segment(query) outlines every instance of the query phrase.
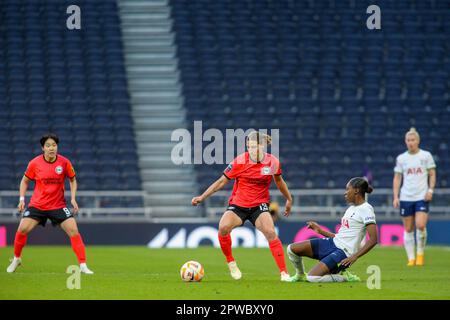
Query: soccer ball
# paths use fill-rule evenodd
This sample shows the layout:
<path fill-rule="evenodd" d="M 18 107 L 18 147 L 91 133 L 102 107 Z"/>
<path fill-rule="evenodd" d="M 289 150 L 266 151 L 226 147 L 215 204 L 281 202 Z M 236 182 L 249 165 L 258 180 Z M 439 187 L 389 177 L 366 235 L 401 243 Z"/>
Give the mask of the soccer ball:
<path fill-rule="evenodd" d="M 201 281 L 204 275 L 204 269 L 202 265 L 198 262 L 196 261 L 188 261 L 181 267 L 180 274 L 182 280 L 188 282 L 197 282 Z"/>

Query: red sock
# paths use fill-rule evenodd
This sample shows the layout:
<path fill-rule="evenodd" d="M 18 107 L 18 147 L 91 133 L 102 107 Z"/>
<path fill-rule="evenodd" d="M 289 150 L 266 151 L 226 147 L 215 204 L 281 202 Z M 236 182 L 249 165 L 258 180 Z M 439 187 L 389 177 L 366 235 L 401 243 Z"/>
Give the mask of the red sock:
<path fill-rule="evenodd" d="M 282 244 L 279 238 L 269 242 L 269 246 L 273 256 L 279 268 L 280 272 L 287 272 L 286 265 L 285 266 L 284 251 L 282 245 Z"/>
<path fill-rule="evenodd" d="M 222 251 L 226 258 L 227 262 L 231 262 L 235 260 L 233 256 L 232 255 L 232 240 L 230 234 L 223 236 L 219 233 L 218 237 Z"/>
<path fill-rule="evenodd" d="M 20 258 L 21 257 L 21 253 L 23 248 L 26 244 L 27 240 L 27 234 L 22 233 L 18 231 L 17 231 L 15 236 L 14 247 L 14 254 L 16 258 Z"/>
<path fill-rule="evenodd" d="M 85 247 L 81 236 L 80 234 L 77 235 L 70 238 L 71 242 L 72 248 L 76 255 L 79 263 L 85 263 L 86 261 Z"/>

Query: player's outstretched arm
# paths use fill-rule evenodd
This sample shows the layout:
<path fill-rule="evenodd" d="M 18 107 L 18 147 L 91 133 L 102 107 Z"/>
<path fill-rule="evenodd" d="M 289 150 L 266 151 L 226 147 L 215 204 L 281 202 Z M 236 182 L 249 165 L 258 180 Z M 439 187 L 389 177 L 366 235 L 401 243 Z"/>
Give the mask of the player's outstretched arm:
<path fill-rule="evenodd" d="M 368 252 L 378 243 L 377 228 L 376 224 L 369 224 L 366 229 L 369 235 L 369 239 L 360 250 L 353 255 L 341 261 L 341 264 L 345 266 L 349 267 L 359 258 L 364 255 Z"/>
<path fill-rule="evenodd" d="M 18 211 L 21 213 L 24 211 L 25 207 L 25 195 L 29 185 L 30 179 L 24 175 L 20 183 L 19 192 L 20 199 L 19 197 Z"/>
<path fill-rule="evenodd" d="M 193 206 L 196 206 L 202 202 L 207 198 L 213 194 L 221 189 L 228 183 L 229 179 L 223 175 L 221 177 L 208 187 L 206 191 L 201 195 L 193 198 L 191 202 Z"/>
<path fill-rule="evenodd" d="M 289 216 L 292 208 L 292 204 L 293 200 L 286 183 L 285 182 L 281 175 L 275 175 L 274 178 L 275 184 L 276 182 L 277 187 L 286 199 L 286 203 L 285 207 L 284 216 Z"/>
<path fill-rule="evenodd" d="M 332 238 L 335 237 L 335 234 L 322 229 L 319 225 L 319 224 L 313 221 L 308 221 L 307 224 L 308 228 L 313 230 L 315 232 L 328 238 Z"/>

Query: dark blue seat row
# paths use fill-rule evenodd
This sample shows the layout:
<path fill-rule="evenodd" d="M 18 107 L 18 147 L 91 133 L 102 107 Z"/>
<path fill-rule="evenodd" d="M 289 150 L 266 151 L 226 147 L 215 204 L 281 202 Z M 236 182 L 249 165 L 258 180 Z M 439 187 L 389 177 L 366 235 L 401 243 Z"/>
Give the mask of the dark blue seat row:
<path fill-rule="evenodd" d="M 365 26 L 367 1 L 232 1 L 172 0 L 171 4 L 184 97 L 191 131 L 195 120 L 203 120 L 203 129 L 216 128 L 224 132 L 229 128 L 280 129 L 280 157 L 284 167 L 285 177 L 292 188 L 314 188 L 343 187 L 349 178 L 367 171 L 372 173 L 375 187 L 391 187 L 395 157 L 406 149 L 403 140 L 405 132 L 413 125 L 422 135 L 422 148 L 432 151 L 438 166 L 438 186 L 448 186 L 450 182 L 450 168 L 445 166 L 448 155 L 448 136 L 450 132 L 450 85 L 449 80 L 450 66 L 448 41 L 450 33 L 450 12 L 443 1 L 378 1 L 383 15 L 381 31 L 369 31 Z M 224 166 L 196 166 L 200 187 L 205 187 L 219 175 Z"/>
<path fill-rule="evenodd" d="M 39 143 L 40 136 L 50 130 L 60 136 L 59 152 L 71 160 L 76 170 L 80 190 L 141 190 L 141 184 L 125 73 L 119 16 L 116 1 L 111 0 L 99 1 L 82 0 L 78 1 L 51 0 L 40 3 L 30 0 L 21 1 L 5 0 L 0 4 L 0 16 L 2 20 L 2 34 L 0 38 L 0 190 L 16 190 L 29 160 L 42 152 Z M 82 13 L 82 30 L 71 30 L 66 29 L 66 8 L 73 3 L 81 7 Z"/>

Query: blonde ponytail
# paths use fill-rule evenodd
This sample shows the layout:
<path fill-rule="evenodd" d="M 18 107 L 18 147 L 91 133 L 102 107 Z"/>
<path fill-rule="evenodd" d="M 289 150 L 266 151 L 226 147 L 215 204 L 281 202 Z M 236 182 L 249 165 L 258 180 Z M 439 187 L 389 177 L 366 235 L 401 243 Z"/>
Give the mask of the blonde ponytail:
<path fill-rule="evenodd" d="M 411 127 L 407 133 L 406 132 L 405 137 L 409 135 L 415 135 L 420 142 L 420 136 L 418 132 L 415 127 Z"/>

